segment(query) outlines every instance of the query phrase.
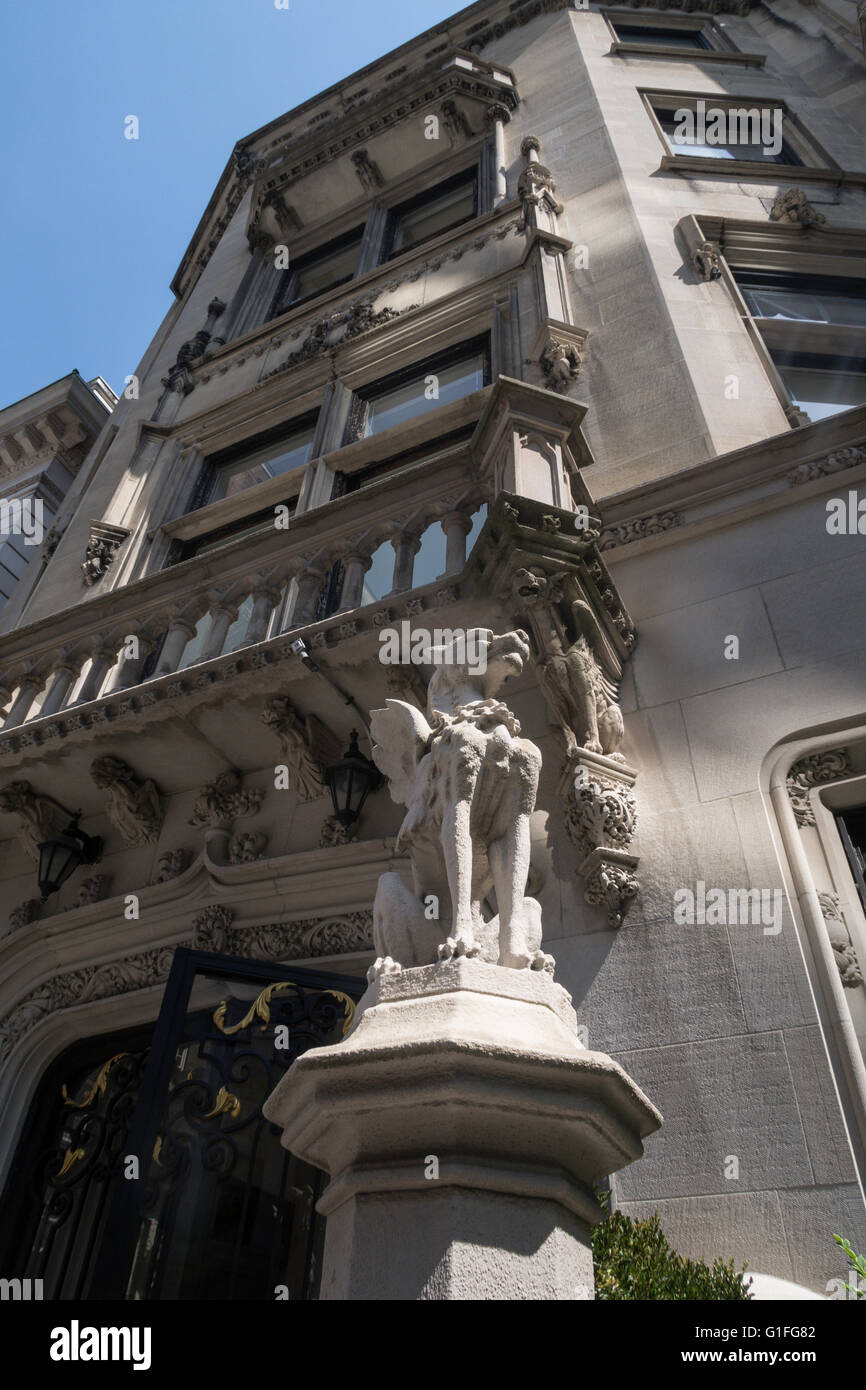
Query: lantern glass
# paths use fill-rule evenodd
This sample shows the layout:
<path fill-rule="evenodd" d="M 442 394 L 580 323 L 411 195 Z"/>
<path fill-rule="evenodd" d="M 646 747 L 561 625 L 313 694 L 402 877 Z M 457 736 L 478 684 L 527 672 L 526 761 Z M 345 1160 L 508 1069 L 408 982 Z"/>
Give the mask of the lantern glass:
<path fill-rule="evenodd" d="M 326 775 L 334 809 L 334 817 L 347 828 L 357 820 L 370 791 L 380 784 L 381 777 L 374 764 L 359 751 L 357 730 L 351 732 L 349 749 L 343 758 L 328 768 Z"/>
<path fill-rule="evenodd" d="M 62 886 L 82 861 L 82 848 L 79 839 L 72 837 L 68 832 L 39 845 L 39 861 L 38 878 L 43 902 Z"/>

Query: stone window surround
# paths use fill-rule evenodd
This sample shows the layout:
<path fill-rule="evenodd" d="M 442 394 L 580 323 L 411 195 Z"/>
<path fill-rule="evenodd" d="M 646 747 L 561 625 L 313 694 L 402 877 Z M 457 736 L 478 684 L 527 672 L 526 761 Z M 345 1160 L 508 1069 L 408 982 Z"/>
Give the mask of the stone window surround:
<path fill-rule="evenodd" d="M 834 1071 L 850 1133 L 855 1163 L 862 1175 L 866 1161 L 866 1064 L 846 991 L 836 965 L 818 895 L 828 891 L 836 893 L 861 966 L 866 960 L 866 920 L 834 818 L 834 810 L 866 801 L 866 772 L 841 772 L 834 779 L 815 783 L 807 799 L 816 824 L 800 826 L 789 792 L 788 779 L 795 764 L 809 756 L 855 749 L 855 760 L 862 762 L 866 744 L 866 724 L 851 721 L 848 727 L 839 724 L 833 732 L 781 744 L 765 760 L 762 788 L 779 854 L 788 901 L 805 944 L 801 943 L 804 964 L 815 995 L 819 1021 L 830 1056 L 838 1059 Z M 805 836 L 813 833 L 817 840 L 818 854 L 808 851 Z M 856 992 L 861 995 L 866 987 L 861 983 Z"/>
<path fill-rule="evenodd" d="M 603 16 L 611 35 L 610 54 L 615 55 L 647 57 L 657 56 L 663 59 L 691 59 L 694 63 L 711 62 L 727 62 L 745 66 L 764 67 L 766 55 L 738 50 L 714 18 L 702 15 L 684 17 L 669 10 L 659 14 L 645 12 L 641 10 L 612 8 L 604 11 Z M 620 40 L 616 31 L 616 24 L 628 25 L 667 30 L 680 29 L 687 33 L 700 32 L 713 47 L 704 50 L 681 48 L 673 44 L 645 44 L 636 39 Z"/>
<path fill-rule="evenodd" d="M 730 176 L 767 183 L 801 183 L 813 181 L 866 184 L 866 171 L 845 171 L 806 128 L 784 99 L 774 92 L 759 94 L 731 94 L 715 92 L 691 92 L 642 87 L 637 90 L 664 151 L 659 166 L 660 170 L 690 172 L 698 172 L 705 176 Z M 699 100 L 706 101 L 707 107 L 777 109 L 782 111 L 785 140 L 803 162 L 799 165 L 740 159 L 723 160 L 695 154 L 673 152 L 657 115 L 657 108 L 674 110 L 694 104 Z"/>
<path fill-rule="evenodd" d="M 467 408 L 477 420 L 490 387 L 368 439 L 343 444 L 345 426 L 356 393 L 382 379 L 382 362 L 387 355 L 390 376 L 419 362 L 419 350 L 414 333 L 403 334 L 400 320 L 376 332 L 374 350 L 360 342 L 346 347 L 333 390 L 323 393 L 317 388 L 292 397 L 282 405 L 279 421 L 268 422 L 268 429 L 277 424 L 287 430 L 309 413 L 312 400 L 322 400 L 315 437 L 320 445 L 303 469 L 259 484 L 233 497 L 171 516 L 171 508 L 185 505 L 180 496 L 164 499 L 168 515 L 149 532 L 155 541 L 160 532 L 168 539 L 189 539 L 297 495 L 299 513 L 322 503 L 322 476 L 337 469 L 351 473 L 368 465 L 374 452 L 376 461 L 384 462 L 407 449 L 406 433 L 428 440 L 433 451 L 437 437 L 463 423 Z M 491 342 L 491 375 L 494 380 L 501 370 L 494 330 L 496 291 L 483 283 L 457 296 L 458 303 L 431 311 L 440 321 L 437 330 L 426 333 L 421 364 L 431 357 L 441 355 L 486 335 Z M 211 456 L 234 444 L 240 445 L 234 425 L 213 431 L 206 438 L 186 420 L 173 432 L 185 448 L 187 472 L 199 474 Z M 211 412 L 194 423 L 201 427 Z M 153 573 L 153 560 L 146 569 Z"/>
<path fill-rule="evenodd" d="M 764 320 L 753 315 L 742 294 L 734 272 L 739 267 L 808 275 L 818 274 L 866 281 L 866 232 L 825 227 L 811 233 L 783 223 L 759 223 L 710 215 L 697 214 L 684 216 L 677 225 L 690 253 L 706 239 L 718 245 L 720 278 L 744 324 L 774 392 L 793 428 L 799 423 L 799 411 L 772 357 L 771 348 L 783 346 L 787 326 L 784 321 Z M 799 335 L 809 334 L 811 351 L 832 356 L 845 355 L 846 341 L 862 340 L 862 328 L 797 321 Z"/>
<path fill-rule="evenodd" d="M 256 253 L 260 259 L 251 281 L 244 277 L 235 294 L 243 299 L 232 303 L 229 314 L 241 332 L 229 331 L 230 347 L 236 346 L 238 338 L 266 327 L 277 331 L 295 312 L 313 310 L 332 293 L 351 291 L 374 274 L 398 273 L 416 257 L 428 255 L 457 235 L 469 235 L 493 213 L 490 138 L 477 138 L 466 143 L 457 154 L 452 151 L 405 176 L 389 182 L 373 199 L 364 195 L 335 218 L 319 219 L 285 240 L 291 259 L 304 259 L 362 226 L 361 248 L 355 273 L 349 280 L 288 306 L 272 318 L 266 317 L 277 295 L 264 293 L 260 287 L 272 268 L 273 249 Z M 386 257 L 388 225 L 394 209 L 449 179 L 476 169 L 478 197 L 476 216 L 390 258 Z"/>

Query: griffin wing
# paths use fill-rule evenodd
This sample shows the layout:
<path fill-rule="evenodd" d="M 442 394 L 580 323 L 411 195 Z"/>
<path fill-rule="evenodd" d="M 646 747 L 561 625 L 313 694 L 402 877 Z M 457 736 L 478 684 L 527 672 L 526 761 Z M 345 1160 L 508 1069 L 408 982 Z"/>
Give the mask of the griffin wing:
<path fill-rule="evenodd" d="M 371 711 L 371 728 L 374 740 L 373 758 L 380 771 L 387 777 L 391 796 L 394 801 L 408 807 L 413 799 L 415 779 L 418 762 L 423 755 L 426 743 L 433 731 L 425 716 L 415 707 L 399 699 L 387 699 L 385 708 Z"/>

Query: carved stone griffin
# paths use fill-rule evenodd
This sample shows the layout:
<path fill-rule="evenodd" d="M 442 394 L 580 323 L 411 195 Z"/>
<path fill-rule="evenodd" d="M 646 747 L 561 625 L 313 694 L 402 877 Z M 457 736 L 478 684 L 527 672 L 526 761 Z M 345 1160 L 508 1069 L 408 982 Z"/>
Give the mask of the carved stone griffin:
<path fill-rule="evenodd" d="M 510 675 L 520 674 L 531 653 L 527 633 L 517 630 L 497 637 L 488 629 L 478 629 L 434 653 L 435 670 L 428 689 L 426 716 L 405 701 L 389 699 L 385 709 L 372 711 L 373 758 L 388 779 L 392 799 L 408 808 L 396 842 L 410 852 L 415 892 L 410 891 L 396 872 L 381 875 L 374 904 L 374 943 L 377 959 L 368 977 L 465 955 L 508 967 L 553 971 L 554 961 L 541 951 L 541 908 L 536 900 L 525 896 L 530 852 L 530 816 L 534 807 L 542 756 L 535 745 L 521 737 L 518 721 L 497 695 Z M 494 890 L 499 914 L 485 922 L 481 906 Z M 466 661 L 465 651 L 484 652 L 486 660 L 473 665 Z"/>

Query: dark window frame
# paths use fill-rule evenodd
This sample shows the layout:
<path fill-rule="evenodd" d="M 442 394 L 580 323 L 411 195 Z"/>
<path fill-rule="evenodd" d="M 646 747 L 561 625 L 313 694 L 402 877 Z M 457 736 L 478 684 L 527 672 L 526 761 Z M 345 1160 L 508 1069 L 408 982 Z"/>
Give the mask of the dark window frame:
<path fill-rule="evenodd" d="M 855 806 L 835 813 L 836 825 L 864 913 L 866 913 L 866 806 Z"/>
<path fill-rule="evenodd" d="M 648 41 L 643 37 L 649 33 L 660 33 L 670 36 L 668 41 L 673 47 L 681 34 L 699 40 L 698 44 L 686 43 L 680 46 L 689 51 L 707 51 L 716 52 L 721 51 L 710 41 L 705 24 L 675 26 L 647 23 L 641 24 L 609 17 L 609 22 L 614 32 L 617 42 L 628 44 L 640 44 Z M 631 33 L 623 34 L 620 30 L 631 30 Z"/>
<path fill-rule="evenodd" d="M 389 209 L 378 263 L 383 264 L 399 255 L 414 251 L 436 236 L 444 235 L 455 228 L 469 223 L 479 216 L 481 191 L 479 161 L 476 160 L 458 173 L 450 175 L 428 188 Z M 469 216 L 458 218 L 452 223 L 427 237 L 415 242 L 409 246 L 401 246 L 395 250 L 395 242 L 402 217 L 420 208 L 448 192 L 471 182 L 473 189 L 473 211 Z"/>
<path fill-rule="evenodd" d="M 349 275 L 341 277 L 326 287 L 295 298 L 289 298 L 301 270 L 356 242 L 360 256 L 367 224 L 366 219 L 348 232 L 308 250 L 294 259 L 290 251 L 290 263 L 288 268 L 280 272 L 280 278 L 266 320 L 268 322 L 345 284 L 356 278 L 357 268 Z"/>
<path fill-rule="evenodd" d="M 760 164 L 769 167 L 808 167 L 807 162 L 784 136 L 778 156 L 754 156 L 749 153 L 736 153 L 737 147 L 722 143 L 711 147 L 718 150 L 729 149 L 734 151 L 730 162 L 702 152 L 705 147 L 690 144 L 676 145 L 670 138 L 664 124 L 676 124 L 676 111 L 696 106 L 697 97 L 684 97 L 679 99 L 679 105 L 662 106 L 652 97 L 648 101 L 670 157 L 684 157 L 702 159 L 722 168 L 727 164 Z M 742 110 L 753 104 L 752 99 L 746 97 L 732 99 L 722 95 L 705 98 L 708 106 L 713 105 L 725 110 L 732 109 Z M 790 116 L 783 103 L 776 101 L 775 105 L 781 108 L 784 116 Z"/>
<path fill-rule="evenodd" d="M 201 468 L 183 515 L 187 515 L 224 499 L 212 497 L 218 469 L 234 462 L 242 462 L 244 457 L 307 429 L 311 435 L 311 448 L 315 438 L 315 433 L 320 413 L 317 408 L 271 429 L 261 432 L 227 448 L 206 456 L 203 460 Z M 260 484 L 255 484 L 242 492 L 252 494 Z"/>
<path fill-rule="evenodd" d="M 470 340 L 466 340 L 419 362 L 414 362 L 385 377 L 359 387 L 354 391 L 343 442 L 344 446 L 365 438 L 369 406 L 373 400 L 413 380 L 436 373 L 436 369 L 449 366 L 481 355 L 483 364 L 483 386 L 489 385 L 491 380 L 490 334 L 482 334 Z"/>

